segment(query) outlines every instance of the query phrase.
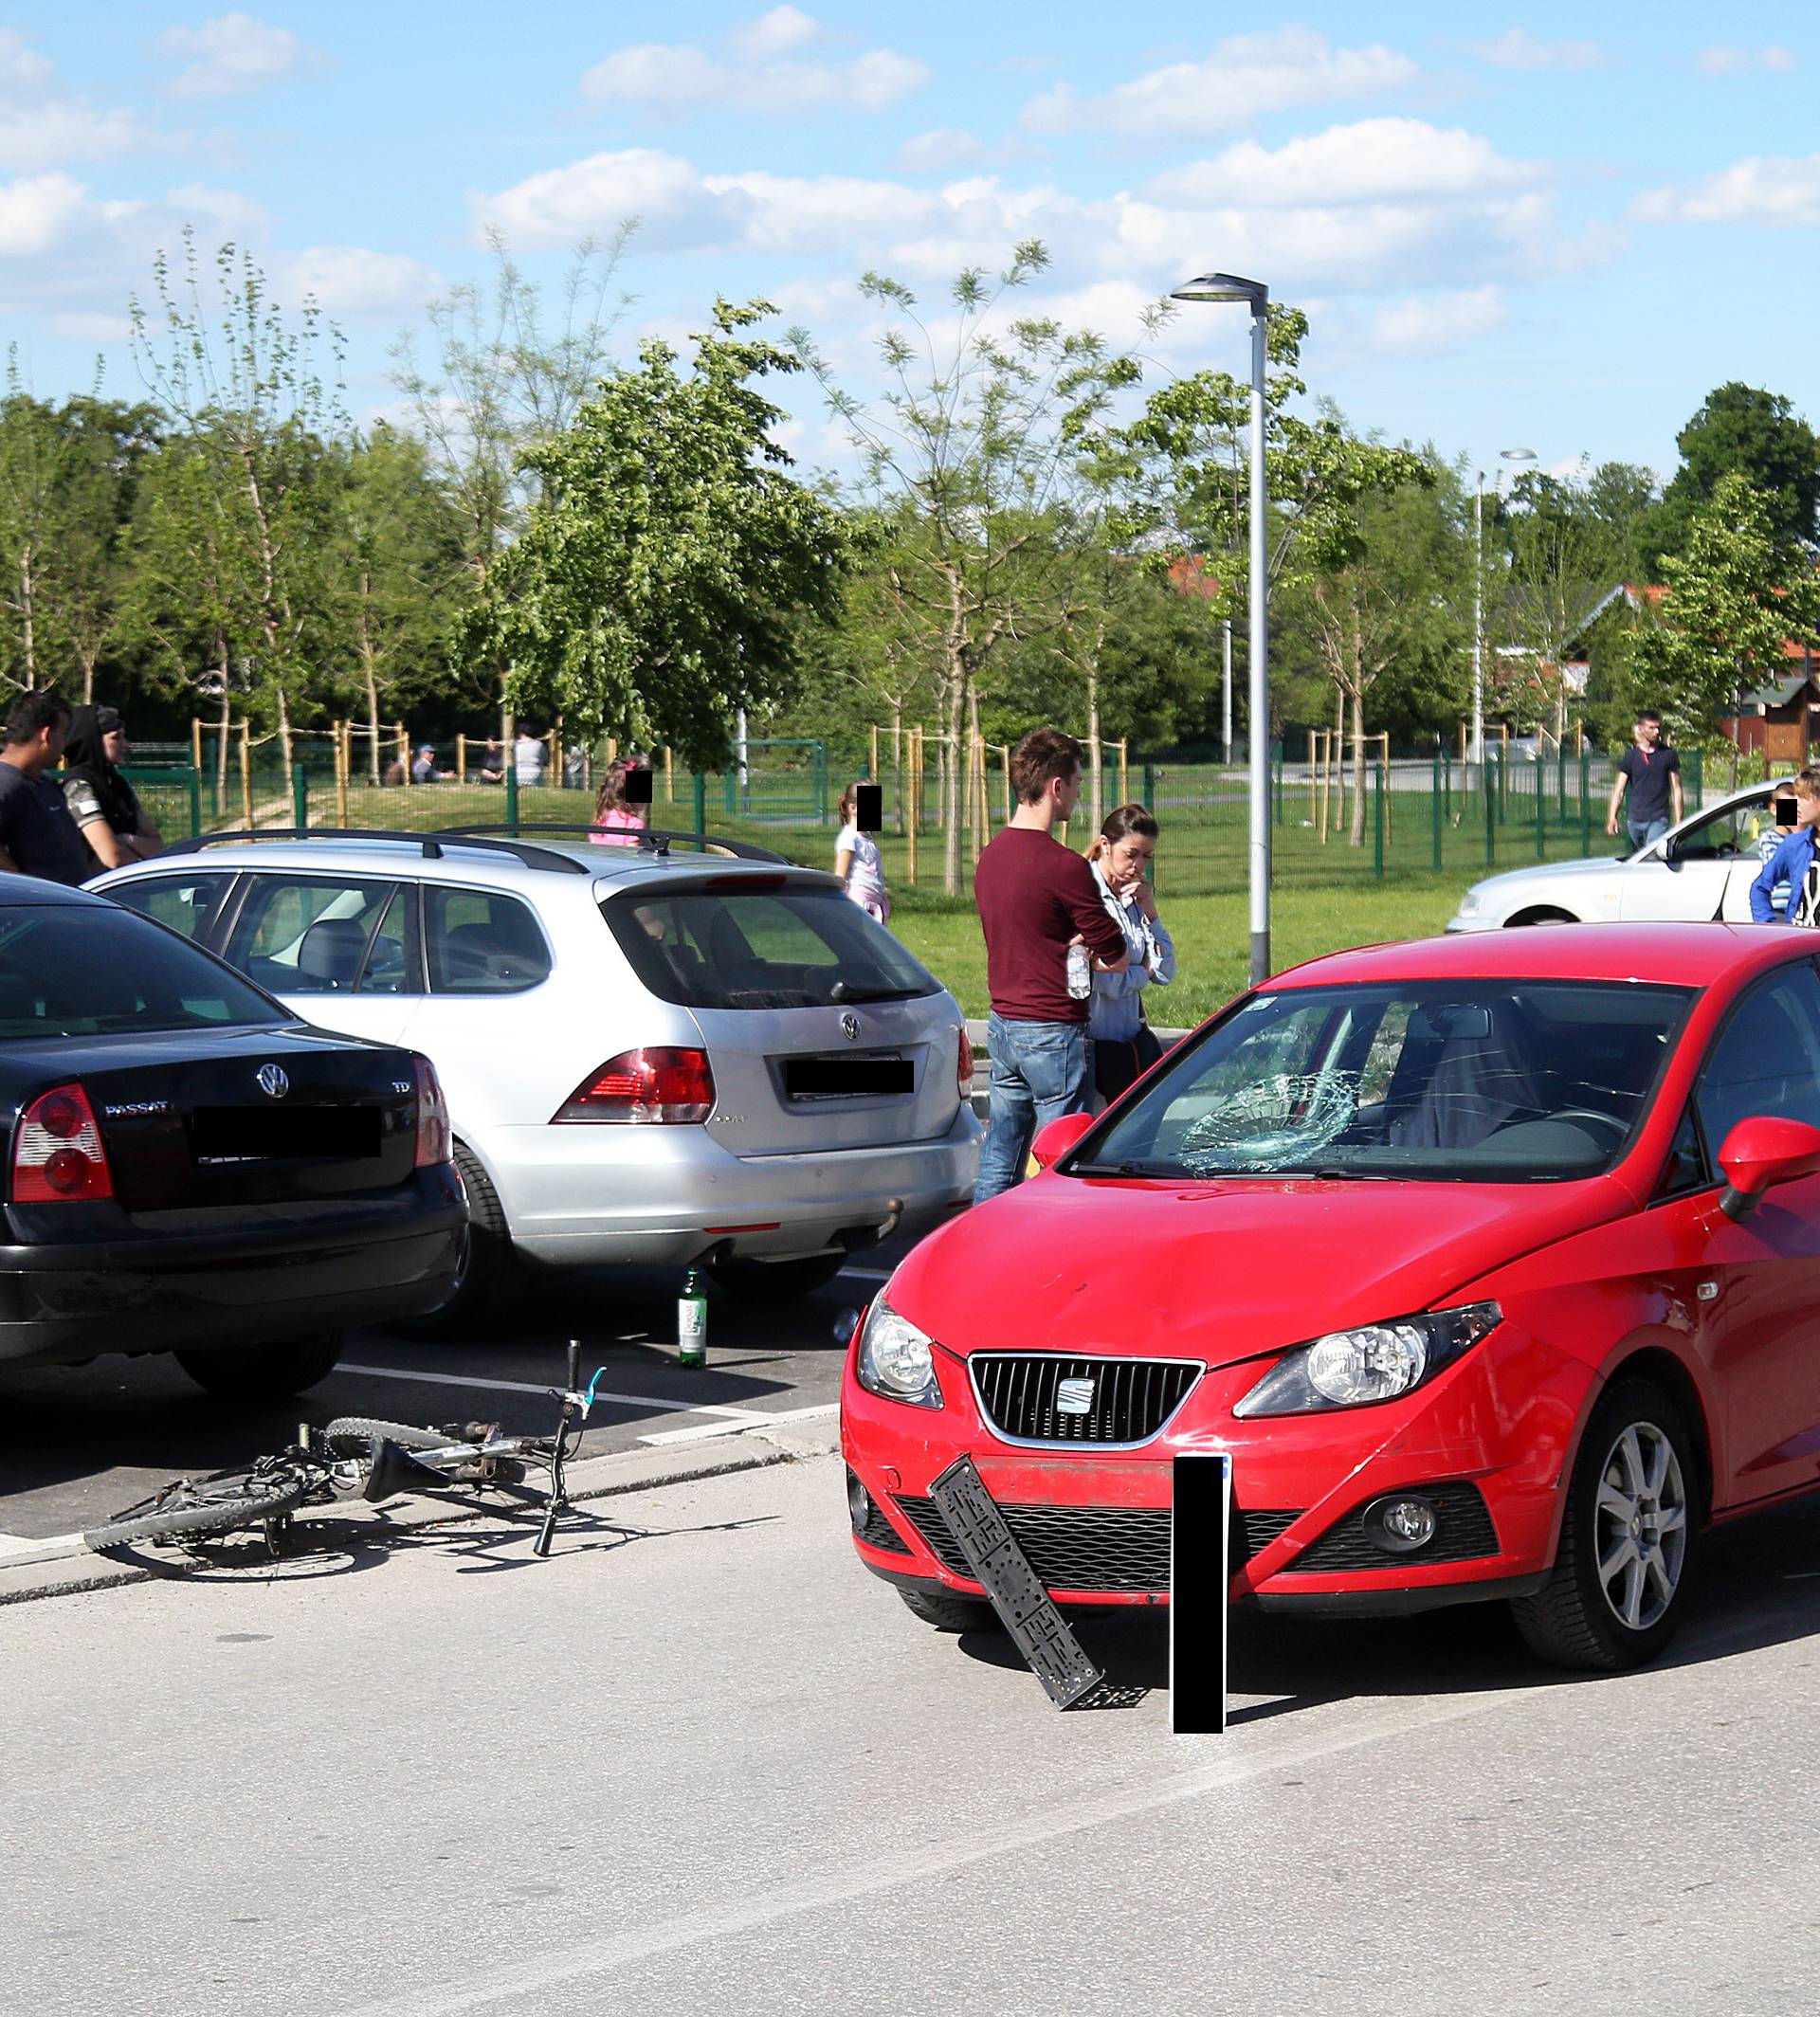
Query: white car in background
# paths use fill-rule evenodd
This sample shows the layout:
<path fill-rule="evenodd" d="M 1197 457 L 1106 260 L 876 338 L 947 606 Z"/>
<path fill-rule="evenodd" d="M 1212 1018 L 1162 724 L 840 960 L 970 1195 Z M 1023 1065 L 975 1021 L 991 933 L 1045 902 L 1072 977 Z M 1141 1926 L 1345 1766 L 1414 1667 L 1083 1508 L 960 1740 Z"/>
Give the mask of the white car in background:
<path fill-rule="evenodd" d="M 699 1263 L 751 1291 L 803 1294 L 832 1279 L 851 1253 L 893 1233 L 927 1231 L 972 1196 L 980 1131 L 967 1096 L 974 1065 L 956 1000 L 828 876 L 729 842 L 720 856 L 669 849 L 669 835 L 614 846 L 429 834 L 335 834 L 306 838 L 208 837 L 97 879 L 94 887 L 218 954 L 318 1027 L 417 1048 L 433 1061 L 446 1091 L 472 1232 L 459 1289 L 440 1323 L 451 1333 L 501 1309 L 517 1260 L 543 1268 Z"/>
<path fill-rule="evenodd" d="M 1534 864 L 1489 877 L 1469 888 L 1445 930 L 1449 933 L 1483 932 L 1509 926 L 1613 920 L 1751 920 L 1749 890 L 1763 865 L 1757 844 L 1771 827 L 1770 799 L 1793 789 L 1786 779 L 1749 788 L 1685 818 L 1658 840 L 1629 855 Z"/>

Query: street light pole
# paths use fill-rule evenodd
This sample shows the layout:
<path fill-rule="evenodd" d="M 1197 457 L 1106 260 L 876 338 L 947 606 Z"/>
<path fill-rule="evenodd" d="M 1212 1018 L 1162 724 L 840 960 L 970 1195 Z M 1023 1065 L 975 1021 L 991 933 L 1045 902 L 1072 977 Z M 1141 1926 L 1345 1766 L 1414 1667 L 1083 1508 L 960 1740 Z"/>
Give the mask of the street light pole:
<path fill-rule="evenodd" d="M 1198 277 L 1172 291 L 1172 299 L 1189 301 L 1244 301 L 1251 313 L 1251 395 L 1249 540 L 1248 788 L 1249 818 L 1248 874 L 1251 985 L 1258 986 L 1269 975 L 1270 811 L 1269 801 L 1269 723 L 1267 668 L 1267 597 L 1265 413 L 1268 288 L 1264 282 L 1216 272 Z"/>
<path fill-rule="evenodd" d="M 1222 725 L 1223 762 L 1229 767 L 1232 760 L 1232 643 L 1231 623 L 1229 617 L 1223 620 L 1222 627 L 1223 660 Z"/>

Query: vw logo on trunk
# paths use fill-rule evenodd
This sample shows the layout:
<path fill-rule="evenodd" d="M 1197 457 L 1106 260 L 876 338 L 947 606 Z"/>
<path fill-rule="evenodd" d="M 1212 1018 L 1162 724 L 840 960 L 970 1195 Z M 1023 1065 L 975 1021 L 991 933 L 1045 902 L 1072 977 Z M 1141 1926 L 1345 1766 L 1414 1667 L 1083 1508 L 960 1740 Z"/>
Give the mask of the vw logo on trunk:
<path fill-rule="evenodd" d="M 840 1027 L 845 1037 L 850 1041 L 858 1041 L 862 1032 L 862 1027 L 859 1018 L 849 1011 L 843 1013 L 840 1022 Z"/>
<path fill-rule="evenodd" d="M 282 1099 L 288 1093 L 290 1081 L 285 1071 L 275 1063 L 267 1063 L 260 1068 L 257 1074 L 257 1082 L 262 1091 L 272 1099 Z"/>

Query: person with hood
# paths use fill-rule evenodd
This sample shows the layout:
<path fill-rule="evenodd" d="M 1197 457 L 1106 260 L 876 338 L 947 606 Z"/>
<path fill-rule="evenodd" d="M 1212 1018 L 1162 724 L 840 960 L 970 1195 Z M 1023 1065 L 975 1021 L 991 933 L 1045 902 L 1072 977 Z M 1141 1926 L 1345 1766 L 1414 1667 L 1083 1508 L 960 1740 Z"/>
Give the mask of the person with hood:
<path fill-rule="evenodd" d="M 112 868 L 148 858 L 162 849 L 162 838 L 118 767 L 128 749 L 121 715 L 109 706 L 82 705 L 74 711 L 64 754 L 64 794 L 73 819 L 101 865 Z"/>

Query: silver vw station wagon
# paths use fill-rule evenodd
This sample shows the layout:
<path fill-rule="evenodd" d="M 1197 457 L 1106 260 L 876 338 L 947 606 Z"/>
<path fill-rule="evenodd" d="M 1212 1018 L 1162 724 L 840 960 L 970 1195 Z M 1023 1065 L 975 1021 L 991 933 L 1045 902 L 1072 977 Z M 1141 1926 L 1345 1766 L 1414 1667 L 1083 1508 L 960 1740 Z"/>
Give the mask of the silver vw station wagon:
<path fill-rule="evenodd" d="M 829 876 L 744 847 L 737 857 L 672 849 L 668 837 L 613 845 L 428 834 L 326 834 L 305 838 L 207 838 L 97 879 L 90 886 L 208 946 L 318 1027 L 412 1046 L 432 1059 L 446 1092 L 473 1229 L 461 1284 L 439 1327 L 455 1332 L 499 1306 L 516 1258 L 555 1269 L 614 1263 L 704 1264 L 751 1290 L 803 1294 L 832 1279 L 849 1254 L 897 1231 L 927 1230 L 971 1196 L 980 1136 L 967 1095 L 974 1063 L 956 1000 Z"/>

